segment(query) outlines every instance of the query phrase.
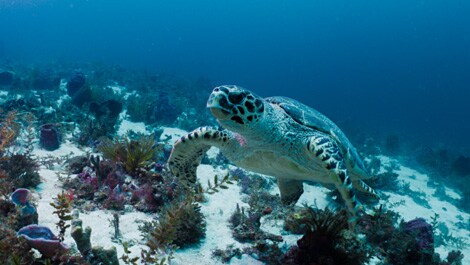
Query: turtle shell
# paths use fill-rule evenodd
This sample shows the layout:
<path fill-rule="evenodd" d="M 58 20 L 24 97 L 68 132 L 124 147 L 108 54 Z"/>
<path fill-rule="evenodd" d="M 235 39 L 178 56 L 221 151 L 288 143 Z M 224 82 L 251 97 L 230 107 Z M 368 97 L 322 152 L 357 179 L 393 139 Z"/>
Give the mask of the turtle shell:
<path fill-rule="evenodd" d="M 349 140 L 339 127 L 328 118 L 316 110 L 291 98 L 276 96 L 278 97 L 271 97 L 264 99 L 269 103 L 277 105 L 283 109 L 290 117 L 298 123 L 317 131 L 330 135 L 337 143 L 340 146 L 344 153 L 350 168 L 358 169 L 361 176 L 360 178 L 367 178 L 368 176 L 367 171 L 361 159 L 356 150 Z"/>

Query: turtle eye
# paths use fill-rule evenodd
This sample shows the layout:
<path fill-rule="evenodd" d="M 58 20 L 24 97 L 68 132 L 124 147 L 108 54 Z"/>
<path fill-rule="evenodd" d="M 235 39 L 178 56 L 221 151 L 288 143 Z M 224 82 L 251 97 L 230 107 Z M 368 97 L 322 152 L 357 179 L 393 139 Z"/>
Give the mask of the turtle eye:
<path fill-rule="evenodd" d="M 240 104 L 244 98 L 245 97 L 244 93 L 235 93 L 233 92 L 229 94 L 228 98 L 231 103 L 236 104 Z"/>

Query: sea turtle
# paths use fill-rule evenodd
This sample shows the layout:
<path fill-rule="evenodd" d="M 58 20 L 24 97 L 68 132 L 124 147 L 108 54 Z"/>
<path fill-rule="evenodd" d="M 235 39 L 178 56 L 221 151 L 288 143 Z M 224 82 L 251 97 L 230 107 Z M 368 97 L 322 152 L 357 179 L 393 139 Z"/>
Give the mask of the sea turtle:
<path fill-rule="evenodd" d="M 234 164 L 247 170 L 276 177 L 280 192 L 282 202 L 288 204 L 296 202 L 303 192 L 303 181 L 314 181 L 326 184 L 334 184 L 343 198 L 352 217 L 356 217 L 360 206 L 352 188 L 376 197 L 376 193 L 360 179 L 370 178 L 366 169 L 356 150 L 341 130 L 329 119 L 317 111 L 295 100 L 284 97 L 276 97 L 262 98 L 240 86 L 225 85 L 214 88 L 208 100 L 207 105 L 213 115 L 224 129 L 211 127 L 200 127 L 177 140 L 168 161 L 171 172 L 187 185 L 194 185 L 196 181 L 196 169 L 207 150 L 212 146 L 217 147 Z"/>

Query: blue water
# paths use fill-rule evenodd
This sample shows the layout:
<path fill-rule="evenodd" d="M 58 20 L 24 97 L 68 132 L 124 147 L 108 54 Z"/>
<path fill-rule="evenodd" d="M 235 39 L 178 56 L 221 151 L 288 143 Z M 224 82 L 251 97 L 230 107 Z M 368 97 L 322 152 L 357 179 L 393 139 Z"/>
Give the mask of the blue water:
<path fill-rule="evenodd" d="M 397 133 L 403 137 L 424 143 L 440 144 L 470 149 L 470 24 L 470 0 L 443 1 L 433 0 L 346 1 L 244 0 L 233 1 L 215 0 L 128 1 L 114 0 L 73 1 L 69 0 L 38 0 L 10 1 L 0 0 L 0 62 L 22 63 L 55 62 L 99 62 L 117 64 L 127 68 L 172 73 L 185 78 L 207 77 L 217 84 L 239 84 L 264 96 L 279 95 L 293 97 L 316 108 L 350 131 L 360 131 L 376 134 Z"/>

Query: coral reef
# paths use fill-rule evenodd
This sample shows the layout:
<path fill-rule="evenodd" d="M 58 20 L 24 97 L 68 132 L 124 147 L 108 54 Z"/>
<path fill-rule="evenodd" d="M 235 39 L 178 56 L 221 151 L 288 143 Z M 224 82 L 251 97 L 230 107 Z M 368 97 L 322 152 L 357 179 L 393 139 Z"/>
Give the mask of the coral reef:
<path fill-rule="evenodd" d="M 114 189 L 109 189 L 108 195 L 103 203 L 103 207 L 110 210 L 114 210 L 118 211 L 124 209 L 124 205 L 126 201 L 126 197 L 125 196 L 121 190 L 120 186 L 116 185 Z"/>
<path fill-rule="evenodd" d="M 86 103 L 92 101 L 92 91 L 87 83 L 87 79 L 84 73 L 76 70 L 68 78 L 66 87 L 68 95 L 71 97 L 73 104 L 79 107 L 83 106 Z"/>
<path fill-rule="evenodd" d="M 15 111 L 9 111 L 5 116 L 1 118 L 0 131 L 0 157 L 6 156 L 5 155 L 6 149 L 13 145 L 20 131 L 20 125 L 17 121 L 17 112 Z"/>
<path fill-rule="evenodd" d="M 78 174 L 82 172 L 85 167 L 89 164 L 89 161 L 87 157 L 85 156 L 75 156 L 68 159 L 67 158 L 66 164 L 67 162 L 67 166 L 66 168 L 69 173 L 74 174 Z"/>
<path fill-rule="evenodd" d="M 91 102 L 89 108 L 91 113 L 93 113 L 96 118 L 99 119 L 103 118 L 110 121 L 109 123 L 115 124 L 119 116 L 119 115 L 123 109 L 123 106 L 121 102 L 117 100 L 111 99 L 98 103 L 96 102 Z"/>
<path fill-rule="evenodd" d="M 361 232 L 365 234 L 368 242 L 376 249 L 380 251 L 377 254 L 382 256 L 388 263 L 400 265 L 411 264 L 438 264 L 434 257 L 434 251 L 432 235 L 430 232 L 430 225 L 426 224 L 423 219 L 417 219 L 407 223 L 401 222 L 398 228 L 395 225 L 399 218 L 398 214 L 389 210 L 385 210 L 381 207 L 376 209 L 373 215 L 364 215 L 361 220 Z"/>
<path fill-rule="evenodd" d="M 12 229 L 3 225 L 0 225 L 0 264 L 34 264 L 35 259 L 34 253 L 31 248 L 27 241 L 22 237 L 18 237 L 15 231 Z"/>
<path fill-rule="evenodd" d="M 117 66 L 90 64 L 82 67 L 57 65 L 47 68 L 18 68 L 8 67 L 0 70 L 0 87 L 8 92 L 1 95 L 0 130 L 0 264 L 118 264 L 116 249 L 104 249 L 91 244 L 91 227 L 83 227 L 78 211 L 111 211 L 113 215 L 108 221 L 113 230 L 111 242 L 123 244 L 125 254 L 120 259 L 126 264 L 169 264 L 177 248 L 188 248 L 205 241 L 206 221 L 201 211 L 201 204 L 212 206 L 211 194 L 234 188 L 228 185 L 237 182 L 242 192 L 241 200 L 250 207 L 237 207 L 228 221 L 234 238 L 244 244 L 213 250 L 213 256 L 223 262 L 248 255 L 266 264 L 366 264 L 371 257 L 381 260 L 377 264 L 462 265 L 463 251 L 453 251 L 442 261 L 433 248 L 462 249 L 469 246 L 464 237 L 457 236 L 448 221 L 439 222 L 437 215 L 430 224 L 421 218 L 405 222 L 394 211 L 378 208 L 371 214 L 364 213 L 358 220 L 356 230 L 349 232 L 345 211 L 292 206 L 282 206 L 279 196 L 268 193 L 274 182 L 270 179 L 233 167 L 221 153 L 204 158 L 204 164 L 212 166 L 219 174 L 195 191 L 187 191 L 168 169 L 166 165 L 176 133 L 168 133 L 168 126 L 189 129 L 203 125 L 215 125 L 214 119 L 205 111 L 206 95 L 212 86 L 208 80 L 202 79 L 195 83 L 187 83 L 168 76 L 130 71 Z M 403 163 L 409 163 L 430 175 L 429 186 L 435 189 L 434 197 L 443 198 L 466 209 L 470 207 L 470 185 L 466 177 L 470 176 L 470 159 L 466 153 L 457 153 L 444 147 L 417 147 L 413 152 L 406 137 L 400 138 L 396 135 L 379 136 L 375 139 L 364 134 L 359 136 L 364 144 L 360 149 L 368 158 L 368 167 L 374 177 L 367 182 L 378 190 L 409 197 L 422 206 L 430 206 L 427 201 L 429 193 L 419 192 L 399 175 L 407 170 L 398 171 L 384 154 L 395 156 Z M 60 233 L 56 236 L 46 227 L 36 225 L 38 220 L 37 205 L 31 201 L 29 188 L 38 193 L 42 204 L 40 180 L 38 165 L 45 169 L 40 172 L 46 180 L 50 169 L 58 173 L 58 187 L 68 191 L 58 195 L 52 204 Z M 140 227 L 145 244 L 137 257 L 131 258 L 131 247 L 143 242 L 130 237 L 126 228 L 134 211 L 144 212 L 155 220 Z M 84 155 L 70 154 L 63 157 L 42 156 L 43 152 L 37 152 L 37 141 L 45 150 L 56 150 L 60 145 L 62 135 L 66 143 L 60 151 L 67 150 L 69 143 L 83 145 Z M 131 133 L 118 137 L 116 132 L 121 118 L 145 123 L 145 129 L 155 133 L 147 136 Z M 61 242 L 68 237 L 70 227 L 79 252 L 71 251 Z M 460 216 L 455 226 L 462 230 L 468 228 L 466 216 Z M 294 237 L 290 234 L 299 234 L 296 246 L 289 246 L 282 241 L 283 237 L 288 242 Z M 285 231 L 268 233 L 270 228 L 278 228 L 283 220 Z M 31 246 L 43 253 L 43 257 L 35 257 Z M 455 197 L 447 188 L 459 188 Z M 52 246 L 60 249 L 59 253 L 51 251 Z M 90 223 L 95 233 L 100 232 Z"/>
<path fill-rule="evenodd" d="M 242 256 L 243 252 L 238 248 L 234 248 L 234 246 L 233 245 L 229 245 L 225 250 L 220 249 L 216 249 L 212 252 L 212 256 L 220 260 L 225 263 L 228 263 L 234 257 L 240 258 Z"/>
<path fill-rule="evenodd" d="M 364 264 L 368 259 L 368 255 L 364 243 L 359 241 L 355 236 L 348 231 L 348 218 L 346 212 L 342 211 L 335 213 L 328 209 L 322 210 L 314 209 L 307 207 L 303 212 L 304 216 L 300 219 L 308 228 L 306 232 L 301 239 L 297 241 L 297 246 L 291 247 L 282 258 L 282 264 L 294 264 L 298 265 L 307 264 L 345 264 Z"/>
<path fill-rule="evenodd" d="M 72 73 L 68 78 L 66 87 L 68 95 L 71 97 L 81 89 L 86 83 L 86 78 L 85 74 L 77 70 L 76 70 L 72 72 Z"/>
<path fill-rule="evenodd" d="M 382 190 L 395 191 L 399 188 L 398 175 L 391 167 L 388 167 L 385 172 L 380 173 L 375 175 L 373 179 L 369 183 L 375 188 L 379 190 Z"/>
<path fill-rule="evenodd" d="M 59 75 L 53 71 L 48 69 L 34 69 L 34 70 L 31 74 L 30 79 L 32 88 L 38 90 L 56 90 L 59 88 L 60 82 L 61 79 Z"/>
<path fill-rule="evenodd" d="M 307 224 L 308 221 L 312 219 L 311 210 L 309 207 L 302 207 L 302 208 L 287 215 L 284 221 L 284 230 L 288 231 L 294 234 L 305 234 L 310 228 Z"/>
<path fill-rule="evenodd" d="M 246 242 L 251 242 L 265 240 L 270 240 L 276 242 L 282 242 L 282 237 L 278 235 L 271 234 L 261 230 L 260 228 L 261 224 L 260 219 L 265 213 L 261 211 L 255 211 L 251 206 L 246 215 L 244 208 L 240 208 L 237 203 L 236 209 L 232 215 L 229 220 L 230 226 L 232 228 L 233 236 L 236 240 L 243 243 Z"/>
<path fill-rule="evenodd" d="M 176 120 L 178 113 L 175 107 L 170 102 L 170 98 L 169 94 L 165 92 L 161 92 L 158 97 L 156 104 L 156 105 L 152 110 L 150 116 L 154 121 L 160 124 L 170 124 Z"/>
<path fill-rule="evenodd" d="M 434 248 L 434 244 L 433 231 L 432 225 L 427 223 L 423 218 L 418 218 L 404 223 L 404 230 L 414 235 L 420 249 L 420 250 L 425 251 L 432 253 Z"/>
<path fill-rule="evenodd" d="M 41 182 L 39 173 L 37 172 L 38 166 L 36 161 L 30 157 L 20 154 L 16 154 L 10 156 L 8 160 L 0 160 L 0 168 L 6 172 L 8 176 L 8 180 L 12 183 L 14 187 L 19 188 L 28 188 L 35 187 Z"/>
<path fill-rule="evenodd" d="M 72 227 L 72 231 L 71 234 L 77 245 L 77 247 L 80 252 L 84 257 L 88 256 L 88 255 L 92 248 L 90 239 L 91 235 L 91 231 L 92 231 L 90 227 L 86 227 L 84 230 L 82 226 L 82 221 L 83 220 L 79 219 L 79 213 L 76 209 L 73 213 L 73 218 L 71 223 Z"/>

